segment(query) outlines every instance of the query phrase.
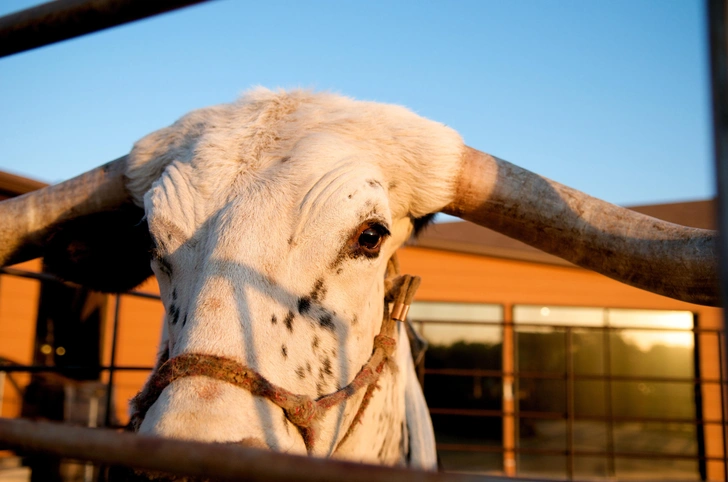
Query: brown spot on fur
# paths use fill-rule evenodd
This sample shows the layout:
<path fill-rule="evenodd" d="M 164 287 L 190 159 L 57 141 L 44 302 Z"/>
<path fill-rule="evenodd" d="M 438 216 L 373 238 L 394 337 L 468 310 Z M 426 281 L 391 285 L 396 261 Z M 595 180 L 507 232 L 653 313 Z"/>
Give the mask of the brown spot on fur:
<path fill-rule="evenodd" d="M 296 370 L 295 372 L 297 376 L 301 379 L 304 379 L 306 375 L 305 374 L 304 368 L 301 366 L 299 366 Z"/>
<path fill-rule="evenodd" d="M 322 372 L 329 376 L 333 376 L 332 368 L 330 359 L 327 357 L 323 360 L 322 371 Z"/>
<path fill-rule="evenodd" d="M 215 296 L 211 296 L 203 301 L 200 305 L 200 309 L 204 312 L 215 312 L 219 310 L 223 305 L 223 301 L 219 298 Z"/>
<path fill-rule="evenodd" d="M 284 359 L 287 359 L 288 355 L 287 352 L 287 348 L 285 344 L 281 346 L 282 357 L 283 355 Z"/>
<path fill-rule="evenodd" d="M 324 282 L 322 278 L 319 278 L 315 283 L 313 288 L 309 296 L 312 300 L 317 301 L 322 301 L 326 293 L 326 287 L 324 286 Z"/>
<path fill-rule="evenodd" d="M 289 311 L 284 320 L 284 323 L 287 329 L 291 332 L 293 331 L 293 321 L 294 315 L 292 311 Z"/>
<path fill-rule="evenodd" d="M 275 314 L 273 314 L 271 318 L 271 324 L 275 325 L 276 323 L 277 325 L 277 318 Z"/>
<path fill-rule="evenodd" d="M 197 391 L 197 396 L 201 399 L 207 401 L 211 401 L 219 397 L 222 390 L 220 384 L 215 382 L 209 381 L 211 382 L 204 383 Z"/>
<path fill-rule="evenodd" d="M 156 217 L 153 223 L 153 231 L 159 234 L 166 233 L 166 237 L 167 241 L 177 244 L 189 243 L 192 245 L 197 244 L 193 239 L 188 237 L 178 226 L 169 220 L 163 217 Z"/>
<path fill-rule="evenodd" d="M 314 336 L 311 347 L 312 347 L 312 351 L 314 351 L 314 352 L 318 349 L 320 341 L 319 337 L 318 336 Z"/>

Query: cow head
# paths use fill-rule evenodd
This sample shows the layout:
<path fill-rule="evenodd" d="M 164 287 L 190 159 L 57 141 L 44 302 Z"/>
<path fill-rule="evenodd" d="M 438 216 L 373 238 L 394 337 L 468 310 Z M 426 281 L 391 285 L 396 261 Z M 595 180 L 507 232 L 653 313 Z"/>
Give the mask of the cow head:
<path fill-rule="evenodd" d="M 334 95 L 256 90 L 235 103 L 196 111 L 137 143 L 129 156 L 67 183 L 3 203 L 0 254 L 6 265 L 44 252 L 63 277 L 110 289 L 123 289 L 147 276 L 146 260 L 150 258 L 167 313 L 163 359 L 193 353 L 224 357 L 251 368 L 275 385 L 314 399 L 345 387 L 368 360 L 385 311 L 384 279 L 387 262 L 423 219 L 440 210 L 469 219 L 630 284 L 690 301 L 716 303 L 716 281 L 712 232 L 674 226 L 612 206 L 464 146 L 456 132 L 399 107 L 354 101 Z M 230 384 L 195 375 L 170 383 L 139 418 L 139 432 L 198 440 L 241 443 L 297 453 L 307 452 L 302 436 L 276 404 Z M 361 392 L 324 415 L 312 454 L 328 455 L 335 451 L 363 398 Z M 104 217 L 115 211 L 112 249 L 129 253 L 122 263 L 116 253 L 97 254 L 106 240 L 78 233 L 84 216 Z M 389 424 L 401 423 L 402 402 L 395 371 L 390 372 L 373 402 L 377 413 L 387 413 Z M 344 453 L 362 460 L 382 436 L 372 424 Z M 393 449 L 378 460 L 395 462 Z M 128 265 L 135 268 L 116 277 Z M 108 277 L 123 281 L 115 286 Z"/>

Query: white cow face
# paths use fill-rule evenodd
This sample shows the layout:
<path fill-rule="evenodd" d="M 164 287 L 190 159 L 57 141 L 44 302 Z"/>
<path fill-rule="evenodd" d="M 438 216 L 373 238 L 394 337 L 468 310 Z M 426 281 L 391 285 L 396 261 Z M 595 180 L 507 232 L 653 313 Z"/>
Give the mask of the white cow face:
<path fill-rule="evenodd" d="M 378 115 L 350 115 L 352 101 L 335 97 L 259 92 L 238 104 L 199 112 L 139 143 L 131 154 L 138 160 L 129 177 L 138 182 L 154 244 L 152 267 L 159 282 L 166 311 L 166 350 L 170 358 L 189 353 L 223 356 L 251 368 L 276 385 L 294 393 L 317 398 L 348 385 L 371 355 L 374 336 L 379 332 L 384 309 L 383 282 L 388 259 L 410 235 L 415 218 L 446 205 L 451 176 L 427 181 L 427 172 L 417 172 L 417 154 L 434 141 L 416 138 L 399 153 L 386 140 L 403 145 L 402 136 L 413 133 L 407 122 L 422 123 L 448 142 L 434 142 L 434 159 L 459 156 L 460 140 L 449 130 L 397 108 L 365 104 L 376 114 L 382 108 L 397 109 L 394 126 L 377 125 Z M 146 414 L 138 431 L 177 438 L 249 444 L 286 452 L 306 453 L 303 437 L 278 406 L 231 384 L 194 375 L 169 384 Z M 326 456 L 333 452 L 361 403 L 363 391 L 325 415 L 312 453 Z M 389 397 L 392 406 L 374 403 L 381 410 L 404 413 L 395 373 L 382 380 L 381 397 Z M 401 415 L 388 414 L 392 422 L 401 423 Z M 145 176 L 159 173 L 151 186 Z M 154 152 L 166 144 L 163 155 Z M 265 126 L 255 123 L 265 117 Z M 358 436 L 366 438 L 366 428 Z"/>

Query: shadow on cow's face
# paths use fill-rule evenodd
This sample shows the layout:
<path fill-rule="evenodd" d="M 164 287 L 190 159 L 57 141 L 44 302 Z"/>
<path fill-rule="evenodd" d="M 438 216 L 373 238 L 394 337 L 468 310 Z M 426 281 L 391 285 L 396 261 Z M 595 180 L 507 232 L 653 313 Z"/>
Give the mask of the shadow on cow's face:
<path fill-rule="evenodd" d="M 216 186 L 209 181 L 210 172 L 200 172 L 194 164 L 172 163 L 145 197 L 147 219 L 154 244 L 152 266 L 157 277 L 166 309 L 167 347 L 169 358 L 191 353 L 214 355 L 236 360 L 286 390 L 315 399 L 346 386 L 371 355 L 374 337 L 380 329 L 384 304 L 383 281 L 388 259 L 412 232 L 412 220 L 405 214 L 393 215 L 390 207 L 388 182 L 374 164 L 353 156 L 324 157 L 301 148 L 252 172 L 240 172 L 240 165 L 216 169 Z M 246 439 L 282 452 L 306 453 L 303 438 L 277 405 L 234 386 L 204 377 L 187 377 L 169 385 L 150 408 L 140 426 L 140 432 L 202 441 L 237 442 Z M 330 455 L 352 421 L 361 400 L 362 392 L 326 414 L 313 454 Z M 400 400 L 389 409 L 403 412 Z M 316 164 L 307 161 L 316 154 Z"/>

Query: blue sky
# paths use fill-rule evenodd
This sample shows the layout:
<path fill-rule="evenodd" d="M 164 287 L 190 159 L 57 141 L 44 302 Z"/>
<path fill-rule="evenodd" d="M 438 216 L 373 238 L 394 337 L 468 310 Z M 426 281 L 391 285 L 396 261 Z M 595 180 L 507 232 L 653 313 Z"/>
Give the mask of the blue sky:
<path fill-rule="evenodd" d="M 252 86 L 330 90 L 361 99 L 401 104 L 458 130 L 469 145 L 611 202 L 627 205 L 700 199 L 714 195 L 704 2 L 687 0 L 352 1 L 261 1 L 219 0 L 32 51 L 0 59 L 0 169 L 55 183 L 127 153 L 135 140 L 170 123 L 191 109 L 233 100 Z M 0 16 L 33 5 L 34 1 L 6 0 L 0 3 Z"/>

